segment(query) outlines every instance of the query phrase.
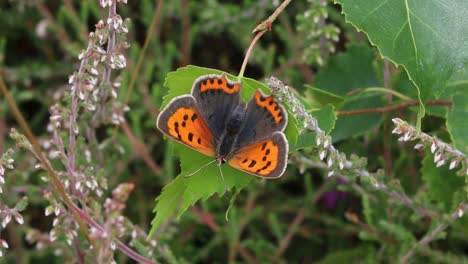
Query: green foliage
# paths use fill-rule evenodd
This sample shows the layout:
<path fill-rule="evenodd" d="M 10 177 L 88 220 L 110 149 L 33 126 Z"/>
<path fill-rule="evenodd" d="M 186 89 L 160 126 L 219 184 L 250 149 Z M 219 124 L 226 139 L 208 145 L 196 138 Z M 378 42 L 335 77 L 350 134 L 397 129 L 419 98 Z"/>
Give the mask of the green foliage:
<path fill-rule="evenodd" d="M 461 151 L 468 155 L 468 124 L 467 120 L 468 114 L 468 94 L 464 91 L 454 95 L 453 98 L 454 103 L 452 111 L 447 112 L 447 127 L 455 147 Z"/>
<path fill-rule="evenodd" d="M 156 199 L 157 203 L 154 211 L 156 215 L 153 221 L 150 236 L 155 232 L 162 222 L 166 220 L 176 212 L 179 218 L 190 206 L 195 204 L 198 200 L 205 200 L 216 193 L 222 197 L 226 191 L 232 190 L 237 192 L 247 186 L 254 176 L 245 173 L 233 168 L 226 164 L 219 166 L 213 162 L 214 158 L 206 156 L 179 144 L 181 148 L 179 151 L 181 163 L 181 172 L 173 182 L 164 188 L 160 196 Z M 164 85 L 169 88 L 168 95 L 164 97 L 163 106 L 167 105 L 170 100 L 177 96 L 184 94 L 190 94 L 193 83 L 195 79 L 203 75 L 210 74 L 222 74 L 221 71 L 205 68 L 193 66 L 186 66 L 168 74 Z M 246 78 L 241 78 L 242 87 L 241 92 L 241 96 L 245 101 L 251 98 L 256 89 L 261 89 L 265 92 L 268 88 L 265 85 L 252 79 Z M 293 116 L 289 115 L 289 121 L 285 133 L 288 139 L 295 143 L 297 136 L 297 130 L 295 120 Z M 236 78 L 228 74 L 228 78 L 232 80 Z M 221 177 L 221 170 L 224 177 Z M 212 163 L 205 167 L 210 162 Z"/>
<path fill-rule="evenodd" d="M 80 67 L 79 52 L 86 49 L 89 36 L 99 21 L 107 22 L 108 10 L 102 8 L 99 1 L 59 1 L 53 5 L 45 1 L 18 0 L 0 4 L 0 67 L 1 77 L 43 148 L 43 152 L 63 182 L 70 197 L 95 223 L 108 229 L 107 238 L 117 238 L 144 257 L 162 263 L 397 263 L 412 249 L 416 249 L 409 263 L 467 263 L 468 214 L 459 217 L 468 197 L 467 155 L 468 53 L 467 6 L 464 0 L 386 0 L 335 0 L 340 5 L 332 5 L 332 0 L 292 1 L 253 48 L 242 82 L 242 98 L 247 102 L 257 88 L 268 94 L 267 79 L 272 75 L 289 87 L 298 104 L 283 103 L 289 113 L 289 124 L 286 130 L 290 151 L 287 171 L 282 178 L 272 181 L 261 180 L 223 164 L 219 169 L 214 163 L 202 168 L 213 159 L 163 137 L 155 127 L 158 111 L 176 96 L 189 93 L 195 79 L 202 75 L 227 73 L 228 79 L 235 80 L 245 55 L 252 38 L 251 30 L 275 11 L 277 1 L 159 1 L 143 0 L 126 5 L 119 1 L 117 12 L 122 18 L 129 17 L 128 36 L 113 50 L 125 56 L 127 68 L 120 71 L 111 70 L 110 80 L 122 83 L 106 101 L 102 95 L 107 92 L 101 85 L 94 86 L 96 110 L 89 111 L 80 99 L 77 122 L 75 170 L 84 189 L 94 184 L 88 177 L 95 177 L 100 192 L 80 197 L 74 192 L 74 184 L 67 169 L 69 148 L 70 92 L 68 76 Z M 10 219 L 7 227 L 0 226 L 0 263 L 79 263 L 78 256 L 83 255 L 85 263 L 108 263 L 95 257 L 95 253 L 57 194 L 47 174 L 39 165 L 30 143 L 23 135 L 9 106 L 0 92 L 0 154 L 11 148 L 16 150 L 1 158 L 0 201 L 0 223 Z M 107 108 L 110 100 L 130 107 L 121 126 L 92 120 L 99 112 L 105 120 L 118 113 Z M 411 128 L 419 122 L 428 140 L 402 134 L 393 135 L 393 118 L 402 118 Z M 92 229 L 98 249 L 112 255 L 117 263 L 131 262 L 127 253 L 116 249 Z M 302 117 L 302 108 L 316 119 L 322 133 L 317 134 Z M 62 119 L 58 135 L 51 131 L 51 119 Z M 105 60 L 97 62 L 99 84 L 103 79 Z M 118 187 L 129 182 L 135 188 L 119 194 Z M 109 212 L 109 204 L 121 209 L 121 213 Z M 416 247 L 428 235 L 431 239 L 425 246 Z M 339 155 L 333 156 L 330 150 L 332 142 Z M 434 161 L 431 146 L 437 154 L 444 154 Z M 441 225 L 446 228 L 430 237 Z M 146 37 L 150 37 L 147 48 L 143 48 Z M 17 128 L 9 139 L 9 128 Z M 77 237 L 69 238 L 71 231 L 77 232 Z M 159 18 L 153 27 L 152 22 L 157 13 Z M 417 101 L 430 102 L 418 107 Z M 62 116 L 54 116 L 58 107 Z M 126 194 L 129 200 L 118 202 Z"/>
<path fill-rule="evenodd" d="M 446 84 L 455 71 L 468 62 L 468 54 L 459 51 L 468 50 L 468 29 L 462 25 L 468 24 L 466 13 L 468 9 L 464 0 L 450 0 L 443 3 L 436 1 L 423 2 L 405 1 L 394 1 L 380 0 L 376 1 L 358 0 L 336 0 L 341 4 L 347 20 L 360 30 L 366 33 L 372 43 L 376 45 L 382 55 L 392 61 L 404 67 L 418 90 L 418 97 L 420 101 L 419 123 L 425 112 L 423 102 L 429 99 L 438 97 L 443 93 Z"/>
<path fill-rule="evenodd" d="M 448 212 L 457 207 L 461 200 L 467 198 L 456 194 L 464 192 L 463 188 L 464 182 L 463 178 L 457 176 L 454 170 L 449 170 L 446 166 L 438 167 L 436 165 L 433 161 L 435 156 L 427 154 L 423 160 L 421 171 L 422 177 L 428 185 L 428 192 L 431 199 L 437 202 L 444 211 Z M 458 199 L 454 200 L 455 196 Z"/>

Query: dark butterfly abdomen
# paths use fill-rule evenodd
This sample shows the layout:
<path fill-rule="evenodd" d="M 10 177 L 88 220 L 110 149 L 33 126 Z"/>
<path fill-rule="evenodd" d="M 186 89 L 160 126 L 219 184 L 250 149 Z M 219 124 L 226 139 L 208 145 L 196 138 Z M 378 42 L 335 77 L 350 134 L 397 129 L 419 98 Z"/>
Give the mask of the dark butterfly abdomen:
<path fill-rule="evenodd" d="M 233 151 L 233 147 L 238 135 L 244 121 L 245 111 L 245 107 L 243 104 L 239 104 L 234 110 L 227 121 L 225 129 L 223 134 L 220 139 L 221 143 L 220 141 L 218 152 L 218 156 L 225 157 L 230 155 Z"/>

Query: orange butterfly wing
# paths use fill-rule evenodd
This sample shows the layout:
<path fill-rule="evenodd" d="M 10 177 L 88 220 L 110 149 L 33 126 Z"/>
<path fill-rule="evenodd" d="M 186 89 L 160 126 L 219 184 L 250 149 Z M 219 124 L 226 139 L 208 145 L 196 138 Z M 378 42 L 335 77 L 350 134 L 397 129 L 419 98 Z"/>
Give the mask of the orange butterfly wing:
<path fill-rule="evenodd" d="M 242 171 L 264 178 L 278 178 L 284 173 L 287 164 L 288 144 L 284 133 L 278 131 L 273 133 L 272 137 L 254 143 L 243 147 L 232 156 L 228 161 L 229 165 Z"/>
<path fill-rule="evenodd" d="M 215 156 L 214 138 L 208 126 L 198 110 L 195 100 L 191 95 L 183 95 L 175 98 L 163 109 L 158 117 L 157 126 L 163 133 L 177 141 L 182 143 L 208 156 Z"/>

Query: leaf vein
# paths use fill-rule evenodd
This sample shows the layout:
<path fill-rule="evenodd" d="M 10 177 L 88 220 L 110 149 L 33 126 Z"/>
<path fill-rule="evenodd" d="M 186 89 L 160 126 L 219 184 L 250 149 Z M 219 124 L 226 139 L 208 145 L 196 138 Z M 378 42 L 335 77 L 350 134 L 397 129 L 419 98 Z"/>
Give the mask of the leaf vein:
<path fill-rule="evenodd" d="M 415 65 L 417 69 L 419 69 L 419 65 L 418 63 L 419 59 L 418 55 L 418 51 L 416 43 L 415 35 L 412 27 L 411 18 L 411 12 L 409 8 L 409 5 L 408 0 L 405 0 L 405 4 L 407 17 L 410 33 L 412 39 L 414 51 L 415 53 L 415 61 L 416 61 Z"/>

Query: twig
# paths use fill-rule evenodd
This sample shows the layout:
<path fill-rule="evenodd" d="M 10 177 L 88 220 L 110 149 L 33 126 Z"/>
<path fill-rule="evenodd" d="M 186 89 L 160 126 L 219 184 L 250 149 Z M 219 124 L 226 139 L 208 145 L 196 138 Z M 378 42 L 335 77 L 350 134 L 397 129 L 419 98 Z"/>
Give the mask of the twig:
<path fill-rule="evenodd" d="M 278 247 L 274 256 L 272 260 L 276 262 L 279 260 L 280 256 L 284 254 L 290 243 L 293 237 L 296 233 L 298 228 L 302 223 L 305 218 L 306 210 L 309 204 L 301 208 L 297 211 L 296 215 L 293 220 L 289 226 L 287 230 L 288 230 L 286 234 L 278 244 Z M 314 204 L 320 199 L 325 191 L 329 189 L 330 181 L 328 181 L 323 184 L 320 187 L 315 193 L 312 199 L 311 203 Z"/>
<path fill-rule="evenodd" d="M 181 0 L 181 12 L 182 28 L 181 47 L 182 53 L 182 57 L 181 66 L 185 66 L 189 64 L 190 62 L 191 55 L 190 30 L 190 18 L 189 1 L 187 0 Z"/>
<path fill-rule="evenodd" d="M 228 258 L 228 263 L 234 263 L 237 253 L 238 252 L 247 260 L 252 263 L 252 257 L 248 256 L 249 255 L 244 255 L 245 251 L 241 251 L 240 249 L 243 249 L 239 242 L 242 233 L 250 219 L 249 215 L 254 207 L 255 202 L 256 198 L 256 192 L 250 192 L 244 206 L 244 214 L 243 218 L 241 218 L 238 228 L 238 233 L 234 240 L 232 243 L 233 246 L 230 247 Z M 253 262 L 256 263 L 256 261 Z"/>
<path fill-rule="evenodd" d="M 285 0 L 281 5 L 277 7 L 275 11 L 269 16 L 267 20 L 264 21 L 258 25 L 256 27 L 252 32 L 253 33 L 255 33 L 268 30 L 271 28 L 271 24 L 275 21 L 278 16 L 286 7 L 291 1 L 292 0 Z"/>
<path fill-rule="evenodd" d="M 375 235 L 381 239 L 382 240 L 388 243 L 393 245 L 397 245 L 397 241 L 396 241 L 391 237 L 385 235 L 379 232 L 375 229 L 362 222 L 356 214 L 351 212 L 346 212 L 345 215 L 346 219 L 357 225 L 364 230 Z"/>
<path fill-rule="evenodd" d="M 138 58 L 137 63 L 131 75 L 131 79 L 128 87 L 124 102 L 125 105 L 127 105 L 130 99 L 130 96 L 134 88 L 135 83 L 141 66 L 146 54 L 146 51 L 150 42 L 152 36 L 155 35 L 155 39 L 157 39 L 159 32 L 159 22 L 163 5 L 164 0 L 159 0 L 157 5 L 156 10 L 149 28 L 147 32 L 146 37 Z"/>
<path fill-rule="evenodd" d="M 35 3 L 39 10 L 42 14 L 48 21 L 48 22 L 56 28 L 59 40 L 64 42 L 64 43 L 68 44 L 72 43 L 66 32 L 59 24 L 45 4 L 40 0 L 34 0 Z"/>
<path fill-rule="evenodd" d="M 344 111 L 337 111 L 337 115 L 340 116 L 359 115 L 363 114 L 367 114 L 380 113 L 381 114 L 397 110 L 419 105 L 419 101 L 415 100 L 413 100 L 408 102 L 381 107 L 369 109 L 363 109 Z M 432 106 L 451 106 L 454 102 L 450 100 L 430 100 L 425 103 L 425 105 Z"/>
<path fill-rule="evenodd" d="M 131 130 L 126 122 L 123 122 L 121 125 L 123 131 L 134 147 L 134 148 L 139 154 L 143 159 L 145 162 L 155 175 L 159 175 L 161 170 L 159 166 L 153 161 L 149 154 L 147 149 L 135 136 Z"/>
<path fill-rule="evenodd" d="M 239 252 L 248 263 L 255 264 L 259 264 L 259 263 L 253 255 L 246 249 L 239 244 L 237 245 L 237 249 Z"/>
<path fill-rule="evenodd" d="M 291 1 L 292 0 L 285 0 L 281 5 L 277 7 L 273 14 L 268 17 L 268 19 L 262 22 L 258 25 L 256 27 L 253 31 L 252 33 L 256 34 L 256 35 L 252 41 L 245 55 L 238 77 L 239 79 L 243 77 L 249 58 L 254 47 L 256 43 L 260 38 L 266 31 L 271 29 L 272 24 L 276 19 L 278 16 Z"/>
<path fill-rule="evenodd" d="M 134 260 L 142 263 L 151 264 L 156 264 L 156 262 L 146 258 L 142 256 L 128 247 L 119 240 L 116 238 L 112 239 L 116 242 L 116 247 L 128 256 Z M 77 211 L 83 220 L 92 227 L 97 229 L 102 232 L 105 232 L 104 228 L 102 227 L 92 219 L 82 210 L 75 205 L 73 203 L 73 208 Z"/>
<path fill-rule="evenodd" d="M 418 249 L 425 247 L 427 244 L 436 239 L 438 235 L 442 232 L 450 225 L 459 218 L 463 216 L 464 213 L 468 212 L 468 207 L 465 203 L 461 203 L 461 204 L 457 210 L 451 214 L 449 220 L 445 221 L 438 226 L 431 232 L 429 232 L 414 246 L 403 256 L 400 263 L 408 263 L 411 258 L 415 253 Z"/>

